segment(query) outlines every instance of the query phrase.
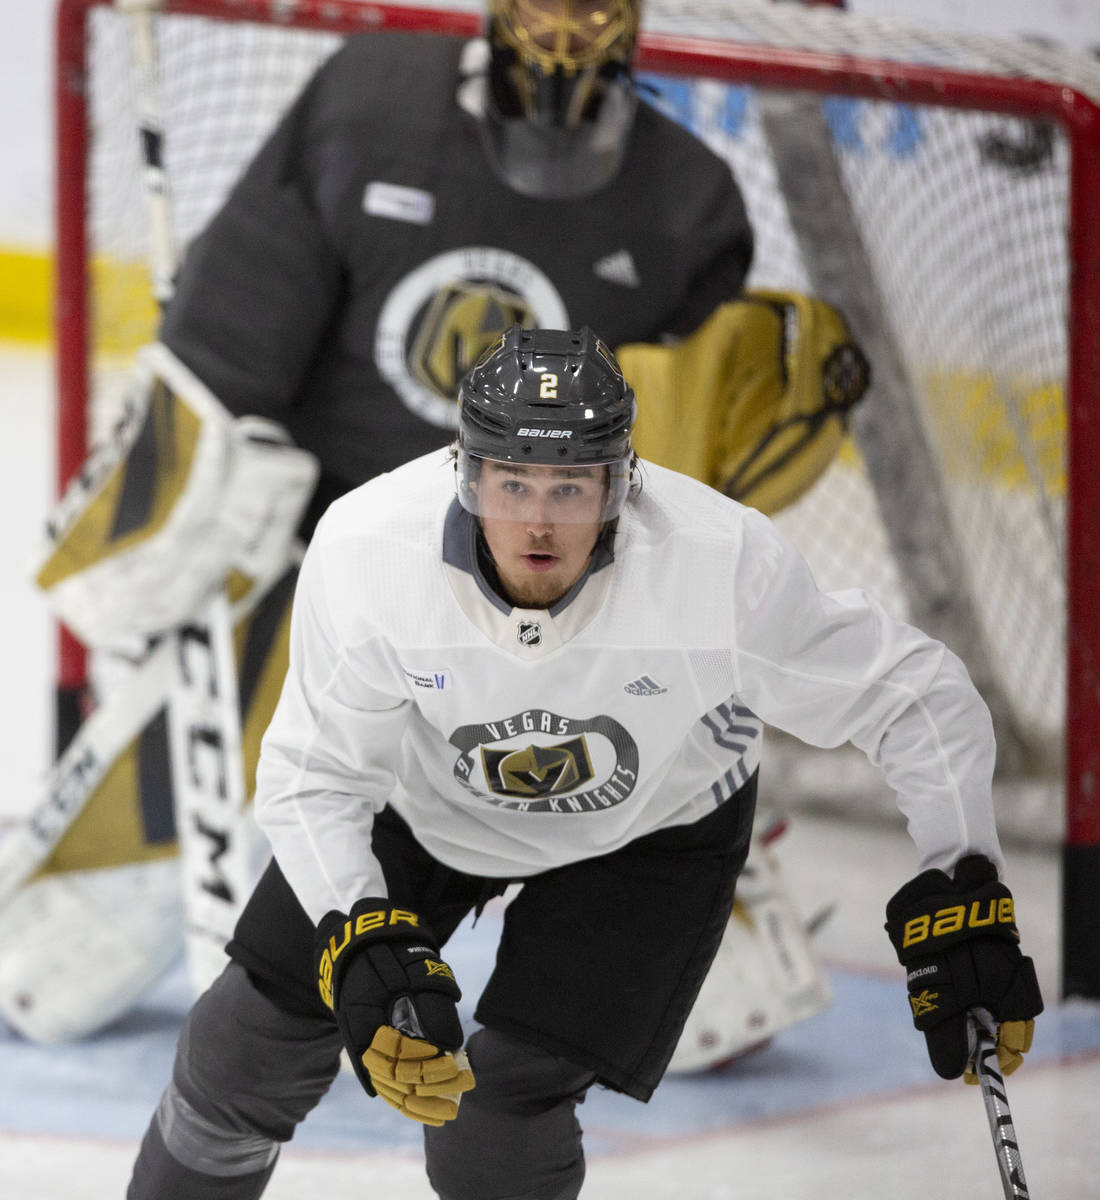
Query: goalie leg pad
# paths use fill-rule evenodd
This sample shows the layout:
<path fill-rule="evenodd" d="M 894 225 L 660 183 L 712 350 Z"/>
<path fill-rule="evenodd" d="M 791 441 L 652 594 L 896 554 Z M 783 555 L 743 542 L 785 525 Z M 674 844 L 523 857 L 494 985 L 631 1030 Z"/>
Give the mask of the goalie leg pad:
<path fill-rule="evenodd" d="M 30 1040 L 50 1045 L 88 1036 L 122 1015 L 179 958 L 183 943 L 179 877 L 175 860 L 40 877 L 22 889 L 0 911 L 0 1012 L 11 1027 Z"/>
<path fill-rule="evenodd" d="M 169 647 L 158 647 L 82 726 L 48 778 L 43 799 L 0 847 L 0 1011 L 12 1027 L 33 1041 L 56 1043 L 89 1035 L 124 1013 L 179 955 L 182 947 L 182 910 L 164 706 L 173 668 Z"/>
<path fill-rule="evenodd" d="M 777 858 L 760 837 L 754 837 L 746 865 L 737 883 L 736 898 L 722 942 L 690 1014 L 668 1068 L 669 1073 L 689 1073 L 713 1068 L 755 1047 L 778 1032 L 824 1010 L 831 1001 L 831 990 L 810 943 L 807 931 L 787 889 Z"/>
<path fill-rule="evenodd" d="M 176 856 L 175 824 L 172 803 L 166 708 L 174 670 L 171 646 L 161 644 L 83 724 L 48 776 L 42 797 L 18 828 L 0 844 L 0 905 L 37 874 L 54 874 L 75 870 L 95 870 Z"/>
<path fill-rule="evenodd" d="M 204 989 L 225 965 L 224 947 L 258 862 L 251 861 L 260 844 L 238 786 L 251 793 L 260 740 L 285 671 L 292 574 L 283 588 L 273 588 L 233 631 L 239 646 L 245 753 L 225 747 L 229 764 L 211 764 L 209 740 L 188 738 L 187 730 L 197 724 L 207 733 L 226 724 L 229 741 L 240 740 L 230 631 L 178 654 L 177 638 L 164 639 L 120 681 L 84 723 L 49 776 L 42 798 L 23 823 L 0 842 L 0 1011 L 26 1038 L 53 1043 L 90 1035 L 125 1012 L 180 955 L 185 911 L 191 922 L 187 942 L 196 991 Z M 221 793 L 212 800 L 199 784 L 219 775 L 222 767 L 233 774 L 235 803 L 229 807 Z M 180 842 L 184 847 L 186 890 L 181 883 Z M 46 948 L 60 949 L 57 966 L 49 963 Z M 220 680 L 219 695 L 211 696 L 210 679 Z M 180 667 L 186 666 L 192 682 L 186 687 Z M 184 835 L 177 842 L 177 815 Z M 218 653 L 216 664 L 203 657 Z"/>

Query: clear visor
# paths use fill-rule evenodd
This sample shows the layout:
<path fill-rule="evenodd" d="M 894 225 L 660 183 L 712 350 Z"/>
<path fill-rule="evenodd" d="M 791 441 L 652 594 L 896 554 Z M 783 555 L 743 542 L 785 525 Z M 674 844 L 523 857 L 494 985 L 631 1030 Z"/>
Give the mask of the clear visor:
<path fill-rule="evenodd" d="M 479 518 L 549 526 L 560 524 L 602 524 L 614 519 L 620 514 L 630 489 L 632 454 L 607 464 L 581 464 L 549 465 L 503 461 L 484 458 L 459 449 L 456 458 L 457 492 L 462 507 Z"/>

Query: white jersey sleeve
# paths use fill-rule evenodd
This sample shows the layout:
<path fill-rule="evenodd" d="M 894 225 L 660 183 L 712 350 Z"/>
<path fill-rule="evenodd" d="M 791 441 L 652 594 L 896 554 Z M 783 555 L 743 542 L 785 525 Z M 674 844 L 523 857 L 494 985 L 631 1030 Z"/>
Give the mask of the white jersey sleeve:
<path fill-rule="evenodd" d="M 882 770 L 897 799 L 920 857 L 920 868 L 949 868 L 963 853 L 983 852 L 1002 870 L 1003 862 L 994 824 L 991 785 L 995 746 L 990 714 L 958 657 L 939 642 L 888 616 L 877 601 L 858 589 L 826 593 L 817 589 L 806 562 L 769 521 L 754 512 L 746 512 L 736 587 L 739 696 L 762 720 L 817 747 L 832 748 L 850 741 Z"/>
<path fill-rule="evenodd" d="M 257 778 L 256 816 L 289 883 L 314 923 L 334 908 L 345 912 L 362 896 L 386 897 L 386 882 L 371 849 L 373 814 L 383 808 L 394 785 L 396 755 L 408 715 L 409 701 L 390 685 L 376 639 L 361 625 L 350 634 L 333 616 L 328 597 L 347 593 L 347 574 L 359 560 L 329 551 L 315 539 L 306 554 L 298 581 L 291 627 L 290 664 L 279 703 L 263 740 Z"/>

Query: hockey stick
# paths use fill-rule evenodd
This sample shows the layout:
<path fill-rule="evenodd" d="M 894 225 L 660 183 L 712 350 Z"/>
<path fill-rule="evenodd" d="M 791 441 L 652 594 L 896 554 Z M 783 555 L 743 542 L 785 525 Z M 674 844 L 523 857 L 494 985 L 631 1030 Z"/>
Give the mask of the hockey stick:
<path fill-rule="evenodd" d="M 127 20 L 130 34 L 131 60 L 134 70 L 134 92 L 137 109 L 143 171 L 142 183 L 149 229 L 148 257 L 154 297 L 162 307 L 172 298 L 176 256 L 172 214 L 163 155 L 164 133 L 160 110 L 157 76 L 156 15 L 163 9 L 163 0 L 115 0 L 116 6 Z"/>
<path fill-rule="evenodd" d="M 987 1010 L 975 1009 L 968 1015 L 968 1037 L 972 1047 L 970 1068 L 977 1075 L 991 1133 L 1005 1200 L 1029 1200 L 1029 1194 L 1003 1076 L 1000 1071 L 996 1047 L 996 1026 Z"/>
<path fill-rule="evenodd" d="M 228 600 L 223 589 L 210 598 L 199 613 L 174 635 L 177 669 L 170 709 L 170 734 L 186 924 L 189 973 L 196 993 L 205 989 L 224 965 L 224 949 L 249 888 L 252 871 L 242 755 L 239 697 Z M 116 0 L 116 7 L 128 19 L 149 232 L 149 265 L 155 297 L 162 308 L 173 298 L 177 251 L 164 153 L 164 131 L 158 91 L 157 18 L 164 0 Z"/>

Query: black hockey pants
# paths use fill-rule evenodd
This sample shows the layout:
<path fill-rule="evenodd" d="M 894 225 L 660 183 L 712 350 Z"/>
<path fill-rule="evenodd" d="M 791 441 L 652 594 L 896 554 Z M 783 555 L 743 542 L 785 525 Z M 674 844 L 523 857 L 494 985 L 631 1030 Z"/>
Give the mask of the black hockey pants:
<path fill-rule="evenodd" d="M 324 1095 L 338 1071 L 341 1042 L 330 1021 L 285 1012 L 255 988 L 243 967 L 232 962 L 192 1009 L 182 1030 L 171 1082 L 144 1137 L 126 1200 L 257 1200 L 273 1171 L 279 1147 Z M 463 1098 L 458 1118 L 441 1128 L 425 1128 L 427 1171 L 433 1187 L 444 1200 L 494 1200 L 505 1197 L 529 1200 L 576 1200 L 585 1174 L 580 1129 L 574 1111 L 595 1076 L 537 1047 L 485 1028 L 470 1037 L 467 1048 L 478 1085 Z"/>

